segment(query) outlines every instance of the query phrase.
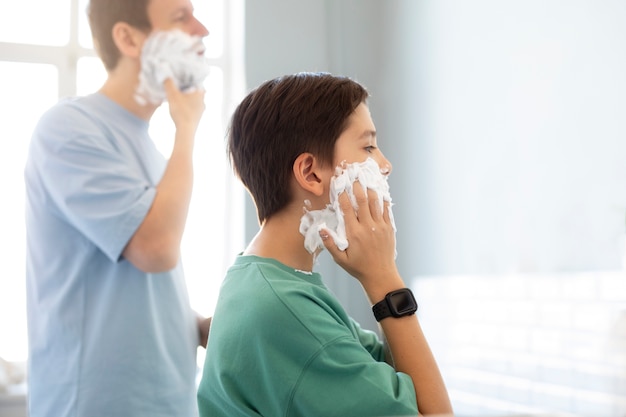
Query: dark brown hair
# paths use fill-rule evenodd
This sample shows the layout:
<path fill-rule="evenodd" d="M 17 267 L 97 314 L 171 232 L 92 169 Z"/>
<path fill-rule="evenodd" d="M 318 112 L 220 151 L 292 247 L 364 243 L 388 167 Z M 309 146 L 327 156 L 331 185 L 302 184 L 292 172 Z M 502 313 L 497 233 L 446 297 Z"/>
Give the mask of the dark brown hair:
<path fill-rule="evenodd" d="M 87 10 L 89 21 L 95 48 L 104 64 L 105 68 L 109 71 L 113 70 L 117 66 L 120 56 L 120 52 L 113 40 L 112 33 L 113 26 L 119 22 L 125 22 L 138 29 L 148 32 L 151 28 L 151 24 L 148 17 L 147 8 L 150 0 L 90 0 Z"/>
<path fill-rule="evenodd" d="M 349 117 L 359 105 L 368 99 L 368 91 L 358 83 L 346 77 L 335 76 L 325 73 L 298 73 L 267 81 L 248 94 L 239 105 L 232 116 L 228 138 L 228 152 L 235 172 L 251 195 L 256 205 L 260 224 L 286 206 L 291 200 L 290 186 L 293 164 L 300 154 L 308 152 L 319 158 L 322 164 L 332 164 L 335 143 L 346 128 Z"/>

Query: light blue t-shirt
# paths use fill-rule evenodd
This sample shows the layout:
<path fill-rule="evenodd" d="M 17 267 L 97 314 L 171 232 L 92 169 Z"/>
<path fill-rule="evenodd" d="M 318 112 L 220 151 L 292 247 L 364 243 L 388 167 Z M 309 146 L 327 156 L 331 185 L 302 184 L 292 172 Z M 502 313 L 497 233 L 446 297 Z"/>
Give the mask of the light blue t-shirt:
<path fill-rule="evenodd" d="M 43 115 L 33 134 L 25 170 L 27 245 L 27 296 L 29 351 L 29 395 L 30 417 L 169 416 L 197 416 L 195 382 L 198 333 L 194 314 L 191 310 L 181 265 L 166 273 L 150 274 L 142 272 L 120 256 L 124 248 L 145 217 L 156 195 L 156 187 L 167 164 L 148 135 L 148 124 L 99 93 L 82 98 L 63 100 Z"/>

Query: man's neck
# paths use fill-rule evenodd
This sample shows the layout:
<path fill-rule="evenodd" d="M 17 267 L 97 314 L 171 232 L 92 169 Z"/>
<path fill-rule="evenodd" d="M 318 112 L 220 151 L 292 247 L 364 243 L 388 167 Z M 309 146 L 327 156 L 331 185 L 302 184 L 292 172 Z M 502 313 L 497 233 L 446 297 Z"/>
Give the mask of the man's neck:
<path fill-rule="evenodd" d="M 129 71 L 118 68 L 108 73 L 107 79 L 99 92 L 118 104 L 136 116 L 148 122 L 158 107 L 158 105 L 140 105 L 135 99 L 135 94 L 138 84 L 138 70 Z"/>

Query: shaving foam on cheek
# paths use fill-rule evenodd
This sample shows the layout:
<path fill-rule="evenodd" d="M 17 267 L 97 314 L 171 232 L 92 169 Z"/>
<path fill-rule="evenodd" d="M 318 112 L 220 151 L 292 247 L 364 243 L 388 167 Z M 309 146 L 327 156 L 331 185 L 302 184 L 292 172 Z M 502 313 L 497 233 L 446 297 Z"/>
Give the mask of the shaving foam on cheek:
<path fill-rule="evenodd" d="M 304 207 L 304 214 L 301 219 L 299 232 L 305 237 L 304 245 L 308 252 L 314 254 L 325 247 L 318 232 L 322 229 L 327 229 L 339 249 L 344 251 L 349 245 L 346 235 L 344 216 L 339 206 L 338 196 L 345 191 L 350 198 L 354 209 L 359 210 L 353 191 L 353 185 L 357 180 L 364 189 L 370 189 L 376 192 L 381 210 L 385 201 L 389 202 L 389 215 L 395 231 L 395 224 L 391 207 L 391 198 L 387 178 L 373 159 L 369 158 L 361 163 L 347 164 L 336 168 L 335 177 L 331 180 L 329 196 L 331 201 L 323 210 L 310 210 Z"/>
<path fill-rule="evenodd" d="M 186 92 L 204 88 L 203 83 L 209 72 L 209 65 L 203 53 L 205 49 L 201 37 L 190 35 L 180 30 L 176 29 L 168 31 L 158 31 L 150 35 L 144 44 L 141 57 L 141 70 L 139 76 L 139 83 L 135 96 L 135 100 L 142 105 L 149 103 L 158 105 L 166 99 L 166 95 L 163 83 L 166 79 L 171 78 L 180 90 Z"/>

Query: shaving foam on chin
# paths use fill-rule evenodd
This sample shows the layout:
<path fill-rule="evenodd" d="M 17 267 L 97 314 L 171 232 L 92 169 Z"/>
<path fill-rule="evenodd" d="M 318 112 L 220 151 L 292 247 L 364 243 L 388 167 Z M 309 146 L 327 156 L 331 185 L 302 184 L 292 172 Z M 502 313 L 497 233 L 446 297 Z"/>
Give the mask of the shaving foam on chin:
<path fill-rule="evenodd" d="M 203 88 L 203 83 L 209 72 L 209 65 L 203 53 L 205 49 L 201 37 L 190 35 L 178 29 L 167 31 L 157 31 L 150 35 L 143 45 L 141 57 L 141 68 L 139 76 L 139 84 L 135 94 L 135 99 L 140 105 L 153 104 L 158 105 L 166 99 L 166 95 L 163 83 L 166 79 L 171 78 L 179 89 L 184 92 L 188 92 Z"/>
<path fill-rule="evenodd" d="M 318 232 L 322 229 L 327 229 L 339 249 L 344 251 L 349 245 L 346 235 L 344 216 L 340 208 L 338 198 L 345 190 L 350 198 L 353 207 L 358 211 L 358 206 L 353 191 L 353 185 L 357 180 L 364 189 L 370 189 L 376 192 L 381 212 L 385 201 L 389 202 L 389 215 L 395 231 L 395 223 L 391 207 L 392 200 L 389 191 L 389 187 L 387 179 L 376 162 L 371 158 L 361 163 L 345 164 L 336 168 L 335 176 L 331 180 L 329 196 L 331 201 L 323 210 L 310 210 L 305 207 L 305 212 L 301 219 L 299 231 L 305 238 L 304 245 L 309 253 L 314 254 L 325 248 Z"/>

